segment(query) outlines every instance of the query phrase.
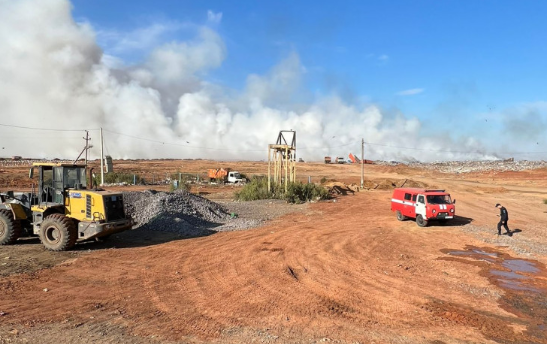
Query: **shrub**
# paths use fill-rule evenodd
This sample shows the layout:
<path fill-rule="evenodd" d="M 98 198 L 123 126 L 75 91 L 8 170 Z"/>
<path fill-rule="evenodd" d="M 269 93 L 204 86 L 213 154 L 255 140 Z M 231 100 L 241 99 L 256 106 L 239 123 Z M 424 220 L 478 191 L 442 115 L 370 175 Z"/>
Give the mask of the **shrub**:
<path fill-rule="evenodd" d="M 547 199 L 544 199 L 543 202 L 545 204 L 547 204 Z"/>
<path fill-rule="evenodd" d="M 318 199 L 328 199 L 328 191 L 324 187 L 312 183 L 306 184 L 298 182 L 288 184 L 288 189 L 284 196 L 284 199 L 291 203 L 298 203 L 307 202 Z"/>
<path fill-rule="evenodd" d="M 322 177 L 320 181 L 321 185 L 322 184 L 326 183 L 328 179 L 326 177 Z"/>
<path fill-rule="evenodd" d="M 175 188 L 175 184 L 173 181 L 170 185 L 170 192 L 173 192 L 177 190 L 183 190 L 190 191 L 191 187 L 190 183 L 187 183 L 189 182 L 183 180 L 182 182 L 178 183 L 178 181 L 177 180 L 177 185 Z"/>
<path fill-rule="evenodd" d="M 172 173 L 170 176 L 170 179 L 173 180 L 179 180 L 179 177 L 181 182 L 186 182 L 186 183 L 190 182 L 194 182 L 198 180 L 199 179 L 199 175 L 187 173 L 182 173 L 184 172 L 177 171 L 176 173 Z"/>
<path fill-rule="evenodd" d="M 132 184 L 136 181 L 136 184 L 144 184 L 144 180 L 140 176 L 129 173 L 115 172 L 104 173 L 104 183 L 107 184 L 121 183 Z M 100 185 L 101 179 L 100 172 L 94 176 L 93 181 L 93 185 Z"/>
<path fill-rule="evenodd" d="M 171 174 L 171 179 L 172 179 L 170 187 L 170 191 L 173 192 L 176 190 L 183 190 L 190 191 L 191 187 L 191 183 L 196 179 L 195 175 L 186 173 L 176 172 L 178 173 Z M 177 184 L 176 188 L 175 186 L 175 181 Z"/>
<path fill-rule="evenodd" d="M 240 175 L 241 179 L 245 180 L 243 181 L 248 181 L 250 180 L 247 176 L 246 174 L 240 172 Z"/>
<path fill-rule="evenodd" d="M 240 191 L 235 193 L 235 197 L 237 200 L 248 201 L 273 198 L 273 193 L 268 190 L 267 177 L 263 176 L 255 176 L 251 178 L 250 182 L 245 185 Z"/>
<path fill-rule="evenodd" d="M 299 203 L 328 198 L 328 191 L 322 186 L 314 184 L 305 184 L 301 182 L 288 183 L 287 193 L 285 191 L 283 185 L 273 185 L 272 190 L 268 190 L 267 178 L 263 176 L 254 176 L 240 191 L 235 193 L 235 197 L 237 200 L 248 201 L 264 199 L 282 199 L 292 203 Z"/>

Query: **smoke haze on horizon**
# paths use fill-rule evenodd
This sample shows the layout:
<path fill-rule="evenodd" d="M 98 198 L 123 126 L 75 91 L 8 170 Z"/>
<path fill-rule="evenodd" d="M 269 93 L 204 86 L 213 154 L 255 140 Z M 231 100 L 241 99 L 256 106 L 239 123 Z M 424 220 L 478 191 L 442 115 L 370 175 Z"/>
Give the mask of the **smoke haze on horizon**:
<path fill-rule="evenodd" d="M 99 44 L 102 33 L 87 22 L 74 20 L 71 2 L 64 0 L 0 0 L 0 123 L 5 125 L 83 131 L 39 131 L 0 126 L 1 144 L 5 148 L 0 156 L 18 155 L 41 158 L 75 158 L 83 148 L 84 129 L 90 130 L 93 146 L 91 157 L 98 157 L 99 128 L 104 128 L 106 152 L 116 158 L 203 158 L 231 160 L 267 160 L 267 145 L 275 141 L 280 130 L 295 130 L 297 134 L 297 155 L 307 160 L 321 160 L 323 156 L 346 156 L 351 152 L 360 155 L 361 139 L 374 144 L 366 145 L 366 159 L 410 161 L 489 159 L 501 158 L 508 148 L 485 140 L 489 136 L 453 135 L 446 129 L 435 131 L 424 130 L 423 120 L 413 116 L 407 116 L 396 109 L 386 110 L 376 103 L 360 101 L 349 102 L 338 94 L 312 95 L 306 90 L 303 81 L 309 72 L 295 49 L 265 73 L 241 76 L 246 80 L 244 89 L 235 90 L 208 78 L 209 73 L 221 67 L 229 55 L 224 39 L 215 27 L 222 24 L 223 13 L 205 12 L 208 22 L 201 24 L 181 24 L 171 23 L 172 27 L 155 27 L 135 37 L 109 37 L 118 45 L 107 53 Z M 178 30 L 177 25 L 187 27 L 192 37 L 187 40 L 173 40 L 156 45 L 149 43 L 143 60 L 136 62 L 125 61 L 114 53 L 129 49 L 145 35 L 164 30 Z M 513 135 L 540 135 L 547 130 L 547 121 L 540 119 L 532 129 L 517 117 L 510 115 L 501 124 Z M 547 107 L 545 103 L 539 102 L 514 110 L 528 120 L 541 117 Z M 399 91 L 403 96 L 423 93 L 423 88 Z M 393 147 L 415 147 L 420 149 L 398 149 Z M 511 151 L 526 149 L 516 145 Z"/>

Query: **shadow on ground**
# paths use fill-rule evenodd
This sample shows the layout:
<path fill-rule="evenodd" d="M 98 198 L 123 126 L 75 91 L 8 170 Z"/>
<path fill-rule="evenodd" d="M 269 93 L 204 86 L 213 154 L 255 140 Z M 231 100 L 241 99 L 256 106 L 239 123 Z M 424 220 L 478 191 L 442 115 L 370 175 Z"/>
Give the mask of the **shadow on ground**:
<path fill-rule="evenodd" d="M 449 222 L 447 224 L 451 226 L 464 226 L 469 224 L 474 220 L 471 218 L 455 215 L 453 219 Z"/>
<path fill-rule="evenodd" d="M 212 229 L 222 224 L 212 223 L 206 224 L 202 224 L 198 227 L 193 227 L 187 226 L 182 232 L 175 232 L 155 230 L 148 226 L 138 228 L 111 235 L 107 238 L 79 243 L 75 246 L 73 250 L 95 250 L 113 248 L 130 248 L 151 246 L 174 241 L 209 236 L 218 232 Z"/>
<path fill-rule="evenodd" d="M 154 227 L 153 223 L 142 227 L 110 235 L 106 238 L 93 239 L 88 241 L 78 242 L 71 251 L 94 250 L 114 248 L 129 248 L 149 246 L 166 243 L 172 241 L 209 236 L 218 232 L 213 229 L 223 224 L 202 221 L 201 223 L 197 224 L 186 223 L 178 224 L 178 227 L 172 226 L 169 231 L 159 230 L 161 228 Z M 33 245 L 42 246 L 38 236 L 22 237 L 12 246 L 24 246 L 29 247 Z"/>
<path fill-rule="evenodd" d="M 510 232 L 505 232 L 501 234 L 503 235 L 507 235 L 511 237 L 515 234 L 522 232 L 522 230 L 520 229 L 512 229 L 514 230 L 510 230 Z"/>

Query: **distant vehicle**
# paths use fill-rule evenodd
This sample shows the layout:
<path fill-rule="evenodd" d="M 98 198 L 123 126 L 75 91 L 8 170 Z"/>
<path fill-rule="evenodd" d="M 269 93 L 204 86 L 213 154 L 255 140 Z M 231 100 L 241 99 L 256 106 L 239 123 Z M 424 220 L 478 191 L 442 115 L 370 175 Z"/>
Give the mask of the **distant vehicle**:
<path fill-rule="evenodd" d="M 366 159 L 362 161 L 355 155 L 351 153 L 349 153 L 348 158 L 349 156 L 348 162 L 351 163 L 356 163 L 373 164 L 373 161 L 369 160 L 366 160 Z"/>
<path fill-rule="evenodd" d="M 20 156 L 12 156 L 12 160 L 17 161 L 22 160 L 22 157 Z"/>
<path fill-rule="evenodd" d="M 450 194 L 445 192 L 445 190 L 435 190 L 416 188 L 395 188 L 391 201 L 391 210 L 395 212 L 398 220 L 403 221 L 409 218 L 415 218 L 418 226 L 422 227 L 426 227 L 430 221 L 435 220 L 441 223 L 445 223 L 449 220 L 453 219 L 455 214 L 455 201 L 451 200 Z"/>
<path fill-rule="evenodd" d="M 238 171 L 232 171 L 229 169 L 220 168 L 218 169 L 208 169 L 208 176 L 211 182 L 236 183 L 244 183 L 246 180 L 242 177 Z"/>
<path fill-rule="evenodd" d="M 331 162 L 331 158 L 330 156 L 326 156 L 324 159 L 325 164 L 330 164 Z"/>
<path fill-rule="evenodd" d="M 336 163 L 341 164 L 345 164 L 346 162 L 345 158 L 343 157 L 337 157 L 336 159 Z"/>

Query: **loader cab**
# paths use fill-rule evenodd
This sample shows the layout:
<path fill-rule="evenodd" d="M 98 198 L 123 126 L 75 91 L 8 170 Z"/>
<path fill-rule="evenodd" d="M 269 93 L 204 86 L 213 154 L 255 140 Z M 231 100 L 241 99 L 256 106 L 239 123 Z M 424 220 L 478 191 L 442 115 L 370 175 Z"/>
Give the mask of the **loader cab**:
<path fill-rule="evenodd" d="M 31 179 L 34 174 L 34 168 L 38 169 L 38 178 L 39 176 L 37 193 L 39 203 L 46 203 L 65 204 L 66 189 L 85 189 L 86 182 L 85 165 L 51 164 L 38 163 L 33 166 L 30 173 Z"/>

